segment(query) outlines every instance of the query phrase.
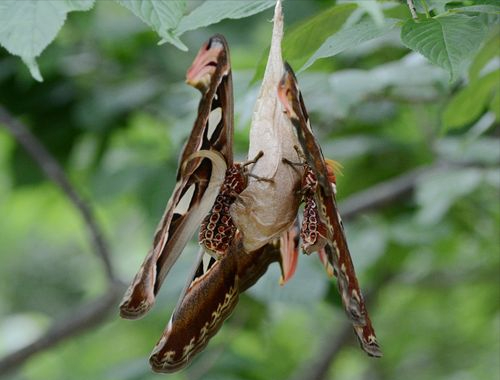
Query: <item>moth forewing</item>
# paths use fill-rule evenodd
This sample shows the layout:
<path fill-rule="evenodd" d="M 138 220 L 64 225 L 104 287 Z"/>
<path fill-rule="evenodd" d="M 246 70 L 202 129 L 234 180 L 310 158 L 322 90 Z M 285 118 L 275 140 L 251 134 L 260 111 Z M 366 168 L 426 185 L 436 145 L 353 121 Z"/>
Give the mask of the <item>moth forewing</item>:
<path fill-rule="evenodd" d="M 369 318 L 357 279 L 341 221 L 337 208 L 334 190 L 329 179 L 329 171 L 320 147 L 312 132 L 306 109 L 293 71 L 289 65 L 285 65 L 285 71 L 278 87 L 278 96 L 296 131 L 302 151 L 307 163 L 316 176 L 318 183 L 315 193 L 315 199 L 320 219 L 326 226 L 327 242 L 324 248 L 328 260 L 333 268 L 344 307 L 353 324 L 356 333 L 362 347 L 369 355 L 376 356 L 382 355 L 376 339 L 374 331 Z"/>
<path fill-rule="evenodd" d="M 215 35 L 202 46 L 187 75 L 187 82 L 196 87 L 203 93 L 198 109 L 198 114 L 191 133 L 181 153 L 176 185 L 154 236 L 153 245 L 125 295 L 120 306 L 121 317 L 133 319 L 141 317 L 153 306 L 156 295 L 165 277 L 211 207 L 221 183 L 221 175 L 210 159 L 195 154 L 203 150 L 214 150 L 220 153 L 224 159 L 226 165 L 232 165 L 233 156 L 232 152 L 233 120 L 232 81 L 227 43 L 222 35 Z M 222 113 L 216 125 L 209 125 L 210 121 L 215 119 L 210 117 L 213 112 Z M 181 201 L 187 203 L 187 208 L 178 207 Z"/>

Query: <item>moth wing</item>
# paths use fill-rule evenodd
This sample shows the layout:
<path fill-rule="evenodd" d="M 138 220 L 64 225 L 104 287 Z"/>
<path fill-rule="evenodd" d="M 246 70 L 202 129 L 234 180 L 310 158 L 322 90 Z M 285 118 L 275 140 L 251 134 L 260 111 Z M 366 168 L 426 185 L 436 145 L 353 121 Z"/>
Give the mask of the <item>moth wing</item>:
<path fill-rule="evenodd" d="M 224 178 L 225 168 L 233 163 L 232 143 L 233 122 L 232 78 L 227 44 L 223 36 L 215 35 L 202 46 L 187 75 L 187 82 L 200 89 L 203 95 L 199 105 L 197 119 L 181 154 L 177 174 L 177 182 L 154 236 L 153 246 L 128 289 L 120 306 L 120 313 L 123 318 L 133 319 L 142 317 L 154 304 L 156 295 L 165 277 L 213 204 Z M 197 154 L 202 151 L 215 151 L 223 160 L 211 159 Z"/>
<path fill-rule="evenodd" d="M 318 181 L 315 198 L 320 216 L 327 227 L 328 241 L 325 247 L 325 253 L 329 264 L 333 267 L 342 301 L 345 309 L 352 322 L 355 331 L 363 350 L 372 356 L 382 356 L 370 319 L 367 312 L 347 243 L 341 219 L 337 209 L 334 189 L 329 179 L 329 171 L 319 144 L 313 134 L 305 105 L 299 89 L 297 80 L 290 65 L 285 64 L 285 72 L 278 88 L 278 96 L 293 124 L 306 161 L 313 171 Z"/>

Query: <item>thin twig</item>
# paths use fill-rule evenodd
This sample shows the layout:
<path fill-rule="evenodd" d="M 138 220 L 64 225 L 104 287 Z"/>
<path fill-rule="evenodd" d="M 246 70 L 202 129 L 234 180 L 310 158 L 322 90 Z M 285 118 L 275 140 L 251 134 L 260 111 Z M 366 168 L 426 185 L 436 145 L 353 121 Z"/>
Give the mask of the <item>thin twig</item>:
<path fill-rule="evenodd" d="M 53 181 L 62 191 L 68 198 L 80 214 L 90 234 L 91 240 L 96 252 L 102 261 L 107 278 L 111 282 L 115 281 L 115 276 L 112 265 L 108 247 L 104 239 L 95 217 L 91 209 L 73 187 L 59 164 L 39 141 L 24 124 L 14 118 L 5 108 L 0 105 L 0 124 L 3 125 L 22 146 L 40 167 L 49 179 Z"/>
<path fill-rule="evenodd" d="M 115 307 L 124 290 L 124 285 L 116 279 L 112 265 L 109 250 L 99 226 L 90 208 L 73 187 L 59 164 L 25 125 L 14 118 L 5 108 L 0 105 L 0 124 L 5 127 L 41 168 L 48 178 L 58 186 L 80 214 L 88 230 L 97 255 L 101 260 L 108 282 L 108 289 L 104 295 L 88 304 L 81 307 L 73 314 L 57 322 L 43 335 L 30 344 L 9 354 L 0 360 L 0 374 L 5 374 L 18 368 L 33 356 L 54 346 L 63 341 L 99 325 L 105 321 L 110 313 Z"/>
<path fill-rule="evenodd" d="M 339 209 L 343 219 L 346 220 L 352 219 L 362 213 L 382 208 L 399 200 L 410 194 L 419 180 L 423 175 L 427 175 L 436 170 L 441 170 L 445 166 L 437 165 L 416 168 L 395 178 L 380 183 L 350 196 L 339 205 Z"/>
<path fill-rule="evenodd" d="M 86 305 L 82 306 L 72 314 L 61 320 L 54 323 L 52 327 L 42 336 L 30 344 L 6 356 L 0 360 L 0 375 L 4 375 L 18 368 L 34 355 L 53 347 L 65 340 L 73 337 L 91 329 L 99 325 L 104 322 L 112 311 L 115 311 L 118 302 L 124 291 L 124 285 L 118 282 L 110 285 L 107 292 L 102 296 Z"/>
<path fill-rule="evenodd" d="M 418 19 L 418 16 L 416 12 L 416 8 L 413 0 L 407 0 L 407 3 L 411 13 L 413 19 Z"/>

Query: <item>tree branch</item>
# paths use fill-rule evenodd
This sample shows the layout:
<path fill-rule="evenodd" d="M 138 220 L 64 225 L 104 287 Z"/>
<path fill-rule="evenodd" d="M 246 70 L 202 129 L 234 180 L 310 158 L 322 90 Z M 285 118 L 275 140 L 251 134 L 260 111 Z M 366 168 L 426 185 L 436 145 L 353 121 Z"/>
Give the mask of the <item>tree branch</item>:
<path fill-rule="evenodd" d="M 97 254 L 100 258 L 103 264 L 107 278 L 111 282 L 115 281 L 115 276 L 111 261 L 108 247 L 104 239 L 95 217 L 91 209 L 73 187 L 59 164 L 39 141 L 24 124 L 14 118 L 5 108 L 0 105 L 0 122 L 11 134 L 33 159 L 46 175 L 51 180 L 60 188 L 80 214 L 89 232 L 91 240 Z"/>
<path fill-rule="evenodd" d="M 74 188 L 69 181 L 60 165 L 24 124 L 15 119 L 5 108 L 0 105 L 0 122 L 29 154 L 40 167 L 49 179 L 53 181 L 62 191 L 80 214 L 87 228 L 97 255 L 101 260 L 108 282 L 108 289 L 105 294 L 93 301 L 79 308 L 74 314 L 54 323 L 50 329 L 42 336 L 30 344 L 6 356 L 0 360 L 0 374 L 4 374 L 18 368 L 34 355 L 50 348 L 65 340 L 99 325 L 105 321 L 111 311 L 115 309 L 117 303 L 124 291 L 124 286 L 115 276 L 108 247 L 98 224 L 91 209 Z"/>
<path fill-rule="evenodd" d="M 413 0 L 407 0 L 407 4 L 409 8 L 413 19 L 418 19 L 418 16 L 416 12 L 416 8 Z"/>
<path fill-rule="evenodd" d="M 422 176 L 437 170 L 441 170 L 445 167 L 441 165 L 434 165 L 417 168 L 401 175 L 397 177 L 375 185 L 367 189 L 352 195 L 340 204 L 339 208 L 342 218 L 346 220 L 352 219 L 362 213 L 382 208 L 399 200 L 411 194 L 417 183 Z"/>
<path fill-rule="evenodd" d="M 34 355 L 55 346 L 62 341 L 80 334 L 93 328 L 104 322 L 112 311 L 115 311 L 118 302 L 123 294 L 125 288 L 122 283 L 116 282 L 110 285 L 107 292 L 97 299 L 87 304 L 82 306 L 72 314 L 61 320 L 54 323 L 50 329 L 43 335 L 32 343 L 6 356 L 0 360 L 0 375 L 8 373 L 18 368 Z"/>

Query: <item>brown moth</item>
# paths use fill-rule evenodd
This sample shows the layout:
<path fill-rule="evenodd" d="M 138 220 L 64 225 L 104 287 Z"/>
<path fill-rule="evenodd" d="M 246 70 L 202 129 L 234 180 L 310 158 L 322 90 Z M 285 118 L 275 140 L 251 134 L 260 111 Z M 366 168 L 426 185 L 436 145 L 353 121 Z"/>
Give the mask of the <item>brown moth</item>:
<path fill-rule="evenodd" d="M 283 18 L 281 2 L 278 0 L 275 8 L 271 47 L 267 64 L 259 95 L 254 108 L 250 132 L 250 143 L 248 157 L 253 158 L 259 151 L 263 151 L 264 155 L 252 168 L 252 173 L 260 178 L 250 177 L 248 185 L 231 207 L 231 214 L 236 225 L 243 234 L 244 249 L 250 252 L 257 249 L 276 238 L 293 225 L 296 217 L 300 201 L 299 189 L 302 176 L 302 168 L 295 168 L 283 163 L 283 158 L 291 160 L 296 159 L 296 152 L 294 148 L 298 143 L 289 119 L 283 113 L 276 95 L 276 89 L 283 74 L 283 61 L 281 55 L 281 42 L 283 35 Z M 269 180 L 263 182 L 262 178 Z"/>
<path fill-rule="evenodd" d="M 285 71 L 278 88 L 278 95 L 281 102 L 296 131 L 302 152 L 307 164 L 306 175 L 312 176 L 308 179 L 309 189 L 305 190 L 313 193 L 315 197 L 307 199 L 316 204 L 305 206 L 317 212 L 318 222 L 326 227 L 321 241 L 314 249 L 323 248 L 329 265 L 333 268 L 334 274 L 337 278 L 338 287 L 346 311 L 351 320 L 356 334 L 363 350 L 372 356 L 378 357 L 382 356 L 370 319 L 368 315 L 355 272 L 340 216 L 337 210 L 335 195 L 335 188 L 332 184 L 331 170 L 325 161 L 320 147 L 312 132 L 310 122 L 296 78 L 290 66 L 285 63 Z"/>
<path fill-rule="evenodd" d="M 181 155 L 175 189 L 154 238 L 154 245 L 127 292 L 120 307 L 122 317 L 133 319 L 144 315 L 154 304 L 155 297 L 166 275 L 195 231 L 200 226 L 199 241 L 202 248 L 194 267 L 194 271 L 159 341 L 151 354 L 150 364 L 156 372 L 174 372 L 186 366 L 195 354 L 203 349 L 235 307 L 240 293 L 255 283 L 265 272 L 270 263 L 277 261 L 281 263 L 279 241 L 274 241 L 248 253 L 243 248 L 242 236 L 236 228 L 229 212 L 229 208 L 246 186 L 248 177 L 247 166 L 258 161 L 262 154 L 258 153 L 254 159 L 243 163 L 234 163 L 232 154 L 233 116 L 232 86 L 228 46 L 223 36 L 216 35 L 203 45 L 187 74 L 187 82 L 202 91 L 197 120 Z"/>
<path fill-rule="evenodd" d="M 187 74 L 187 82 L 199 89 L 203 95 L 198 108 L 198 115 L 191 133 L 181 153 L 176 185 L 154 236 L 153 246 L 127 291 L 120 306 L 121 317 L 132 319 L 142 317 L 154 304 L 156 295 L 165 277 L 200 224 L 214 203 L 220 187 L 224 181 L 226 168 L 233 164 L 232 142 L 233 128 L 232 80 L 227 45 L 224 36 L 216 35 L 203 45 Z M 199 151 L 212 151 L 212 154 L 199 155 Z"/>

